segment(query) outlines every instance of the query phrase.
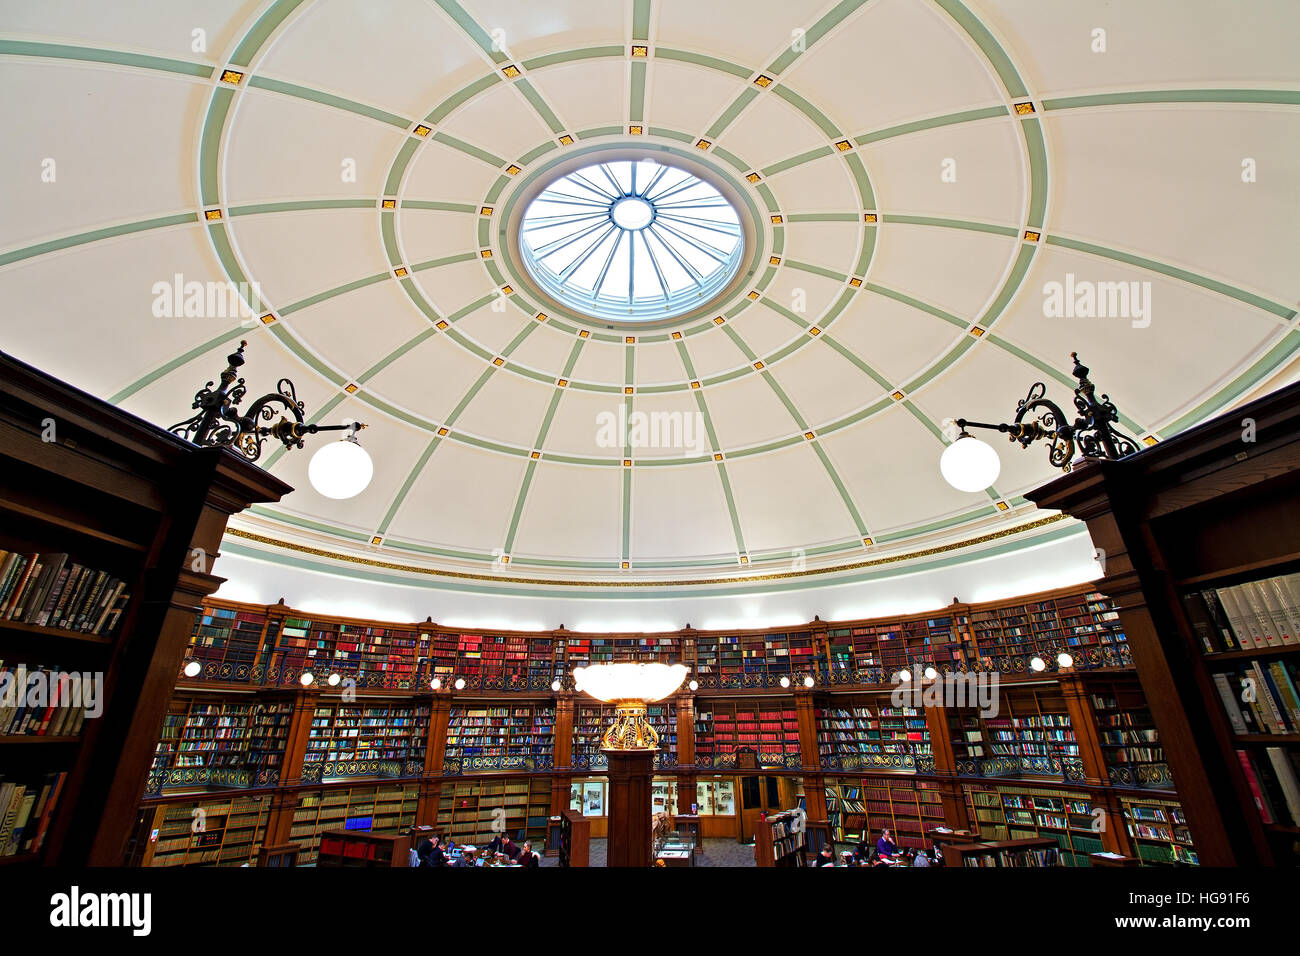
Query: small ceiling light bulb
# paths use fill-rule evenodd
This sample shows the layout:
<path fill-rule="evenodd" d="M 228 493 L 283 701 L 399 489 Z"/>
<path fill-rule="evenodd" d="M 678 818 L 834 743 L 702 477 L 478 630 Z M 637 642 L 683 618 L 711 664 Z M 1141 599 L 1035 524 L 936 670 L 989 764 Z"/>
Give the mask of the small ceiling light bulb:
<path fill-rule="evenodd" d="M 341 681 L 341 676 L 337 673 L 333 673 L 328 677 L 327 682 L 331 687 L 338 686 Z"/>
<path fill-rule="evenodd" d="M 779 681 L 780 685 L 784 688 L 788 688 L 790 685 L 790 681 L 788 677 L 782 676 Z"/>
<path fill-rule="evenodd" d="M 557 692 L 561 690 L 561 684 L 559 680 L 553 680 L 550 686 L 551 686 L 552 691 Z"/>
<path fill-rule="evenodd" d="M 925 678 L 929 680 L 934 680 L 938 675 L 937 670 L 932 666 L 927 666 L 924 671 Z"/>
<path fill-rule="evenodd" d="M 462 690 L 466 687 L 466 682 L 464 678 L 457 678 L 454 684 L 455 690 Z"/>
<path fill-rule="evenodd" d="M 1046 665 L 1043 659 L 1037 655 L 1030 659 L 1030 668 L 1036 672 L 1041 672 L 1045 669 Z"/>
<path fill-rule="evenodd" d="M 314 679 L 314 675 L 309 671 L 304 671 L 300 678 L 300 683 L 305 687 L 310 686 Z"/>
<path fill-rule="evenodd" d="M 907 669 L 902 669 L 896 675 L 899 682 L 904 683 L 909 683 L 912 679 L 911 672 Z"/>
<path fill-rule="evenodd" d="M 815 683 L 814 679 L 810 676 L 805 676 L 803 683 L 806 688 L 812 688 Z"/>
<path fill-rule="evenodd" d="M 691 680 L 688 685 L 689 688 L 692 692 L 697 691 L 699 686 L 698 681 L 694 680 Z"/>
<path fill-rule="evenodd" d="M 195 677 L 200 673 L 202 666 L 199 661 L 191 660 L 185 664 L 183 673 L 188 677 Z"/>
<path fill-rule="evenodd" d="M 1072 667 L 1074 662 L 1073 657 L 1067 652 L 1061 652 L 1057 657 L 1057 661 L 1060 667 L 1065 668 Z"/>
<path fill-rule="evenodd" d="M 430 685 L 431 689 L 436 691 L 441 688 L 441 680 L 436 677 L 430 681 Z"/>

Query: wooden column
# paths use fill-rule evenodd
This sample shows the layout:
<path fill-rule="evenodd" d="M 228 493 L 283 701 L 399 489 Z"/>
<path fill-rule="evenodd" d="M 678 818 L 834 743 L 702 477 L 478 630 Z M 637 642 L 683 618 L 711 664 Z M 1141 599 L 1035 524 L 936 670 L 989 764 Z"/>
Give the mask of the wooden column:
<path fill-rule="evenodd" d="M 430 708 L 430 717 L 424 757 L 424 767 L 417 795 L 416 825 L 436 825 L 441 793 L 441 779 L 449 724 L 451 700 L 446 694 L 435 692 L 429 700 Z"/>
<path fill-rule="evenodd" d="M 1228 763 L 1222 741 L 1231 739 L 1223 709 L 1184 705 L 1198 684 L 1198 666 L 1173 609 L 1179 603 L 1156 541 L 1144 531 L 1140 494 L 1141 474 L 1127 466 L 1140 464 L 1137 458 L 1110 462 L 1083 462 L 1068 474 L 1026 495 L 1041 507 L 1059 509 L 1086 522 L 1094 545 L 1103 551 L 1105 576 L 1095 585 L 1117 603 L 1131 653 L 1202 865 L 1229 866 L 1272 861 L 1257 815 L 1233 783 L 1236 772 Z M 1148 602 L 1147 594 L 1160 596 L 1158 602 Z M 1213 699 L 1212 691 L 1202 699 Z"/>
<path fill-rule="evenodd" d="M 924 706 L 924 712 L 935 764 L 935 774 L 941 778 L 938 782 L 940 796 L 944 814 L 945 825 L 953 829 L 970 829 L 969 816 L 961 786 L 956 776 L 956 765 L 947 710 L 944 706 Z"/>
<path fill-rule="evenodd" d="M 815 711 L 816 704 L 813 692 L 806 689 L 795 690 L 794 697 L 800 744 L 800 752 L 802 768 L 805 773 L 819 773 L 821 769 L 817 738 Z"/>
<path fill-rule="evenodd" d="M 651 786 L 654 752 L 649 750 L 603 750 L 608 759 L 609 794 L 607 808 L 607 867 L 649 867 L 652 861 L 652 835 Z"/>
<path fill-rule="evenodd" d="M 678 813 L 684 815 L 691 815 L 691 805 L 697 802 L 697 774 L 695 766 L 695 748 L 694 727 L 695 719 L 694 696 L 688 692 L 682 692 L 676 698 L 677 771 L 674 785 L 676 790 Z"/>
<path fill-rule="evenodd" d="M 560 816 L 570 806 L 574 709 L 576 704 L 571 692 L 566 692 L 555 699 L 556 715 L 553 760 L 553 772 L 551 780 L 550 816 Z"/>

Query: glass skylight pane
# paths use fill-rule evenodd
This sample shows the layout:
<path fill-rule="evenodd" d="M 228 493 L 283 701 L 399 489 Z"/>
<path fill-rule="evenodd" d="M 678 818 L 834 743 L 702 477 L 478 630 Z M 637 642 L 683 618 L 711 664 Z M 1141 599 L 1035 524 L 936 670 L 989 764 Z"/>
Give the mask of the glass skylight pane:
<path fill-rule="evenodd" d="M 687 312 L 727 286 L 738 270 L 744 251 L 743 233 L 735 210 L 713 186 L 687 171 L 648 160 L 598 163 L 573 171 L 553 182 L 532 201 L 520 224 L 520 241 L 527 270 L 552 297 L 584 314 L 599 318 L 655 320 Z"/>

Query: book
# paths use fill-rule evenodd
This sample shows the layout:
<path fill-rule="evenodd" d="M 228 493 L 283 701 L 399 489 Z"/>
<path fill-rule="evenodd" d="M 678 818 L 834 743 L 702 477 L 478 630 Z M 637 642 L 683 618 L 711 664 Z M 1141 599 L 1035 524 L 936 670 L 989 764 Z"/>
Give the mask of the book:
<path fill-rule="evenodd" d="M 1234 733 L 1243 734 L 1249 732 L 1241 709 L 1237 704 L 1237 700 L 1227 674 L 1218 673 L 1213 675 L 1213 680 L 1220 696 Z"/>
<path fill-rule="evenodd" d="M 1219 588 L 1214 591 L 1227 615 L 1230 627 L 1240 646 L 1245 649 L 1257 647 L 1254 633 L 1248 625 L 1247 612 L 1243 603 L 1238 600 L 1234 589 L 1228 588 Z"/>
<path fill-rule="evenodd" d="M 1293 766 L 1286 752 L 1281 747 L 1267 747 L 1266 752 L 1290 813 L 1292 825 L 1300 825 L 1300 781 L 1297 777 Z"/>
<path fill-rule="evenodd" d="M 1264 823 L 1271 824 L 1275 822 L 1272 805 L 1267 799 L 1257 774 L 1253 758 L 1247 751 L 1237 749 L 1236 753 L 1246 779 L 1254 801 Z"/>

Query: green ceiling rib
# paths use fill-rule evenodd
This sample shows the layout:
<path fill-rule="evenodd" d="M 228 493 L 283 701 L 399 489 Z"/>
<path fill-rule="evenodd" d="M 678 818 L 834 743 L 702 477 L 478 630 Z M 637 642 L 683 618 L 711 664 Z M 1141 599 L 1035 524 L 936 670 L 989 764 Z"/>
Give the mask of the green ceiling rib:
<path fill-rule="evenodd" d="M 536 470 L 538 462 L 530 458 L 527 464 L 520 488 L 517 494 L 515 504 L 503 548 L 503 553 L 508 554 L 513 550 L 515 537 L 522 514 L 526 497 Z"/>
<path fill-rule="evenodd" d="M 1182 104 L 1219 103 L 1300 105 L 1300 90 L 1286 89 L 1188 89 L 1184 90 L 1161 90 L 1131 91 L 1052 98 L 1042 100 L 1042 108 L 1047 111 L 1104 106 L 1176 103 Z"/>
<path fill-rule="evenodd" d="M 377 530 L 380 535 L 385 535 L 402 503 L 433 453 L 441 442 L 441 438 L 435 435 L 429 442 L 424 451 L 409 472 L 403 484 L 398 491 L 379 525 Z"/>
<path fill-rule="evenodd" d="M 465 153 L 495 167 L 500 167 L 506 164 L 505 160 L 488 151 L 442 132 L 433 133 L 432 139 Z"/>
<path fill-rule="evenodd" d="M 785 71 L 791 63 L 810 48 L 827 33 L 856 10 L 866 5 L 871 0 L 844 0 L 807 30 L 803 38 L 803 50 L 795 49 L 793 43 L 767 68 L 767 72 L 778 74 Z"/>
<path fill-rule="evenodd" d="M 199 158 L 200 191 L 201 203 L 205 206 L 214 206 L 219 202 L 218 183 L 218 165 L 221 135 L 225 125 L 233 95 L 233 89 L 218 87 L 213 90 L 212 99 L 205 117 L 201 135 Z"/>
<path fill-rule="evenodd" d="M 823 112 L 806 99 L 784 84 L 780 84 L 772 88 L 776 95 L 794 106 L 814 123 L 828 139 L 839 140 L 843 138 L 839 129 Z"/>
<path fill-rule="evenodd" d="M 1161 439 L 1168 438 L 1217 413 L 1226 405 L 1235 400 L 1243 393 L 1300 351 L 1300 332 L 1292 329 L 1285 332 L 1279 342 L 1270 349 L 1254 364 L 1225 387 L 1189 412 L 1155 432 Z"/>
<path fill-rule="evenodd" d="M 842 283 L 848 280 L 849 276 L 822 267 L 792 259 L 787 259 L 782 262 L 789 268 L 825 277 Z"/>
<path fill-rule="evenodd" d="M 391 278 L 391 273 L 386 271 L 362 278 L 308 297 L 286 306 L 277 309 L 278 314 L 283 317 L 320 302 Z"/>
<path fill-rule="evenodd" d="M 217 255 L 230 280 L 241 290 L 247 289 L 253 301 L 247 303 L 253 312 L 259 314 L 265 311 L 265 304 L 260 297 L 258 286 L 250 281 L 235 257 L 224 222 L 218 221 L 208 223 L 208 234 Z"/>
<path fill-rule="evenodd" d="M 548 140 L 523 155 L 518 162 L 520 166 L 526 166 L 547 153 L 560 148 L 556 142 Z"/>
<path fill-rule="evenodd" d="M 337 209 L 374 209 L 377 201 L 373 198 L 359 198 L 355 199 L 320 199 L 259 203 L 255 203 L 229 207 L 228 212 L 231 217 L 268 214 L 293 211 L 307 211 Z"/>
<path fill-rule="evenodd" d="M 397 240 L 395 218 L 395 210 L 383 210 L 380 216 L 381 240 L 390 265 L 395 267 L 401 265 L 402 259 Z"/>
<path fill-rule="evenodd" d="M 436 333 L 436 329 L 431 327 L 419 333 L 403 344 L 399 346 L 377 362 L 355 379 L 357 385 L 365 384 L 368 380 L 398 359 L 417 347 Z"/>
<path fill-rule="evenodd" d="M 350 540 L 365 543 L 369 541 L 370 535 L 341 528 L 310 520 L 278 510 L 259 505 L 252 505 L 248 510 L 255 514 L 286 524 L 328 534 Z M 269 470 L 272 464 L 268 463 L 265 467 Z M 283 446 L 276 451 L 283 452 Z"/>
<path fill-rule="evenodd" d="M 731 167 L 742 174 L 748 172 L 750 168 L 739 157 L 722 147 L 715 144 L 710 152 L 727 162 Z"/>
<path fill-rule="evenodd" d="M 1019 74 L 1005 51 L 981 21 L 959 0 L 935 0 L 962 28 L 983 52 L 1001 79 L 1009 94 L 1015 98 L 1025 98 L 1028 94 Z"/>
<path fill-rule="evenodd" d="M 1027 116 L 1021 124 L 1029 156 L 1030 182 L 1030 201 L 1027 224 L 1032 227 L 1041 229 L 1043 223 L 1048 192 L 1046 147 L 1041 126 L 1038 120 Z"/>
<path fill-rule="evenodd" d="M 860 370 L 866 374 L 883 389 L 892 392 L 895 388 L 890 382 L 863 359 L 828 333 L 823 332 L 818 338 L 829 347 L 835 350 Z"/>
<path fill-rule="evenodd" d="M 435 325 L 442 317 L 419 291 L 412 277 L 408 275 L 399 281 L 399 284 L 408 298 L 422 313 L 431 325 Z"/>
<path fill-rule="evenodd" d="M 521 65 L 527 70 L 531 71 L 554 65 L 583 60 L 591 60 L 605 58 L 620 58 L 626 55 L 626 50 L 624 46 L 604 45 L 560 51 L 555 53 L 541 55 L 522 61 Z"/>
<path fill-rule="evenodd" d="M 818 440 L 811 443 L 814 452 L 821 461 L 824 467 L 852 518 L 859 537 L 869 536 L 870 532 L 857 507 L 837 470 L 833 465 L 826 450 Z"/>
<path fill-rule="evenodd" d="M 654 51 L 655 58 L 680 62 L 701 66 L 742 78 L 748 79 L 754 71 L 746 67 L 715 57 L 698 53 L 657 46 Z"/>
<path fill-rule="evenodd" d="M 581 131 L 575 134 L 576 138 L 582 140 L 612 136 L 622 134 L 623 130 L 623 126 L 604 126 Z"/>
<path fill-rule="evenodd" d="M 435 125 L 442 122 L 447 116 L 461 105 L 484 91 L 504 81 L 504 77 L 499 73 L 493 72 L 470 83 L 454 93 L 431 110 L 424 119 L 424 124 Z"/>
<path fill-rule="evenodd" d="M 1162 262 L 1094 244 L 1057 235 L 1048 235 L 1045 240 L 1047 244 L 1066 248 L 1121 262 L 1186 282 L 1229 297 L 1262 310 L 1289 321 L 1297 315 L 1296 309 L 1241 289 Z"/>
<path fill-rule="evenodd" d="M 651 0 L 633 0 L 632 36 L 635 41 L 647 42 L 649 38 L 649 28 L 651 5 Z"/>
<path fill-rule="evenodd" d="M 515 80 L 515 86 L 529 102 L 553 133 L 559 134 L 565 128 L 557 116 L 531 82 L 525 78 Z"/>
<path fill-rule="evenodd" d="M 403 143 L 397 154 L 386 178 L 384 189 L 384 195 L 394 197 L 398 194 L 403 176 L 409 163 L 420 144 L 421 140 L 409 136 Z"/>
<path fill-rule="evenodd" d="M 759 94 L 760 90 L 753 85 L 745 89 L 722 113 L 719 117 L 706 132 L 705 136 L 711 139 L 719 136 Z"/>
<path fill-rule="evenodd" d="M 908 134 L 995 117 L 1004 117 L 1013 115 L 1005 105 L 962 111 L 933 117 L 881 129 L 852 137 L 852 141 L 860 147 Z"/>
<path fill-rule="evenodd" d="M 901 292 L 884 287 L 874 283 L 866 283 L 864 288 L 871 292 L 884 296 L 922 311 L 964 330 L 969 326 L 968 322 L 936 306 L 931 305 Z"/>
<path fill-rule="evenodd" d="M 717 462 L 717 472 L 721 482 L 728 511 L 731 521 L 739 555 L 745 553 L 744 538 L 734 497 L 725 462 Z"/>
<path fill-rule="evenodd" d="M 346 384 L 346 380 L 295 339 L 282 324 L 277 322 L 268 327 L 274 337 L 298 358 L 317 372 L 323 378 L 335 386 L 340 387 Z"/>
<path fill-rule="evenodd" d="M 246 67 L 258 51 L 285 19 L 305 1 L 303 0 L 276 0 L 257 21 L 250 30 L 241 40 L 230 60 L 232 64 Z"/>
<path fill-rule="evenodd" d="M 440 211 L 473 214 L 478 214 L 480 206 L 473 204 L 439 201 L 412 200 L 402 199 L 399 205 L 402 210 L 410 209 L 432 211 Z M 474 253 L 468 253 L 468 258 L 475 258 Z"/>
<path fill-rule="evenodd" d="M 894 214 L 883 214 L 880 218 L 884 223 L 918 225 L 982 232 L 1015 238 L 1021 234 L 1016 227 L 973 221 L 936 217 Z"/>
<path fill-rule="evenodd" d="M 413 121 L 405 117 L 324 91 L 262 76 L 255 76 L 248 79 L 248 86 L 263 89 L 328 106 L 370 118 L 405 131 L 412 125 Z"/>
<path fill-rule="evenodd" d="M 504 51 L 497 48 L 492 38 L 462 6 L 454 0 L 433 0 L 465 33 L 473 42 L 497 64 L 505 63 L 508 59 Z"/>
<path fill-rule="evenodd" d="M 646 63 L 640 61 L 631 63 L 630 80 L 629 120 L 633 123 L 641 123 L 644 116 L 644 111 L 646 87 Z"/>
<path fill-rule="evenodd" d="M 60 59 L 111 64 L 167 73 L 204 78 L 211 78 L 217 70 L 213 65 L 164 57 L 101 48 L 0 38 L 0 55 Z"/>
<path fill-rule="evenodd" d="M 250 330 L 244 324 L 228 330 L 156 368 L 108 398 L 110 404 L 118 405 L 142 389 L 189 362 L 248 334 Z"/>
<path fill-rule="evenodd" d="M 830 145 L 824 145 L 763 168 L 760 172 L 765 178 L 820 158 L 833 155 L 837 152 Z"/>
<path fill-rule="evenodd" d="M 66 236 L 46 241 L 0 254 L 0 266 L 104 239 L 118 237 L 172 226 L 198 223 L 202 221 L 196 211 L 130 222 Z"/>

